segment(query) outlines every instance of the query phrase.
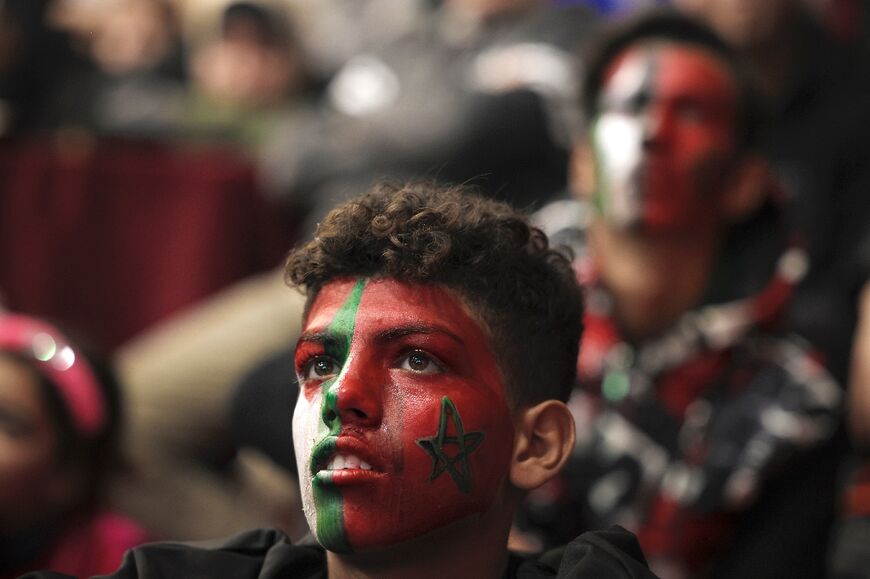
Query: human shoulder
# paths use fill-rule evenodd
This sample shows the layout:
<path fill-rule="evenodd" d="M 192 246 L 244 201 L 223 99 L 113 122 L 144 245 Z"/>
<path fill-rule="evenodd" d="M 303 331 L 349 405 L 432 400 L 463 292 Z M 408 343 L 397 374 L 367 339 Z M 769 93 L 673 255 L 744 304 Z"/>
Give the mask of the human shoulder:
<path fill-rule="evenodd" d="M 515 572 L 509 576 L 518 579 L 655 579 L 655 575 L 649 570 L 645 557 L 635 536 L 620 526 L 612 526 L 605 530 L 591 531 L 584 533 L 563 547 L 548 551 L 536 558 L 527 560 L 516 568 Z"/>
<path fill-rule="evenodd" d="M 258 529 L 239 534 L 226 539 L 196 542 L 159 542 L 147 544 L 128 551 L 119 569 L 105 579 L 157 579 L 177 577 L 208 577 L 212 579 L 233 579 L 244 577 L 263 579 L 275 579 L 292 573 L 293 578 L 306 579 L 325 579 L 325 555 L 321 547 L 313 545 L 293 545 L 282 532 L 272 529 Z M 66 579 L 67 575 L 50 572 L 38 572 L 25 575 L 19 579 Z"/>

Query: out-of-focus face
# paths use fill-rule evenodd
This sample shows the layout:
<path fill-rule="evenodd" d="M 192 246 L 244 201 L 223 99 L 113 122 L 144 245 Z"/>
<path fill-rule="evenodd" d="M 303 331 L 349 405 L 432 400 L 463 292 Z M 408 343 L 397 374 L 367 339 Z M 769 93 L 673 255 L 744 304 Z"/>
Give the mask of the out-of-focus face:
<path fill-rule="evenodd" d="M 235 21 L 224 33 L 222 37 L 205 46 L 194 55 L 191 66 L 194 80 L 199 87 L 219 101 L 240 106 L 255 107 L 279 104 L 302 86 L 302 69 L 299 54 L 293 47 L 270 43 L 262 38 L 262 34 L 253 23 L 243 20 Z"/>
<path fill-rule="evenodd" d="M 717 217 L 716 198 L 735 156 L 736 86 L 727 66 L 711 53 L 692 45 L 657 42 L 639 44 L 628 48 L 614 59 L 605 74 L 590 135 L 596 165 L 595 202 L 606 221 L 618 228 L 640 230 L 652 233 L 685 231 L 700 227 L 711 227 Z"/>
<path fill-rule="evenodd" d="M 42 398 L 36 375 L 24 364 L 0 353 L 0 535 L 16 532 L 42 521 L 38 520 L 47 507 L 45 491 L 47 483 L 57 475 L 56 458 L 57 442 L 55 430 Z"/>
<path fill-rule="evenodd" d="M 295 355 L 301 391 L 293 419 L 293 432 L 305 513 L 312 531 L 327 549 L 337 552 L 358 552 L 390 546 L 489 510 L 509 471 L 514 432 L 502 377 L 484 329 L 457 295 L 439 285 L 402 283 L 392 279 L 344 280 L 330 282 L 320 291 L 308 315 Z"/>

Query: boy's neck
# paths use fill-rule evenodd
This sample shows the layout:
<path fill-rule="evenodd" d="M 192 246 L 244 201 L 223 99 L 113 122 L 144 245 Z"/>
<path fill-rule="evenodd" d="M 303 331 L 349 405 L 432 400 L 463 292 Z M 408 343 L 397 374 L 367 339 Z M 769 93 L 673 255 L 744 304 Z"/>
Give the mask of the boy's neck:
<path fill-rule="evenodd" d="M 637 340 L 651 337 L 671 327 L 683 313 L 699 305 L 713 271 L 720 244 L 721 233 L 711 230 L 698 230 L 684 236 L 650 236 L 616 229 L 601 221 L 595 221 L 590 228 L 590 249 L 601 274 L 602 280 L 613 298 L 614 316 L 628 338 Z"/>

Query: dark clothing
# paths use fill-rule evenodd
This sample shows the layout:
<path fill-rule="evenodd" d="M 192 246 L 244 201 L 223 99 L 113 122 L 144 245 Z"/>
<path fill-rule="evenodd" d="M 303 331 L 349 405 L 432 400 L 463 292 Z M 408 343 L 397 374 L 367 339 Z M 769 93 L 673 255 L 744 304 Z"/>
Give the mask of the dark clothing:
<path fill-rule="evenodd" d="M 748 279 L 769 268 L 770 249 L 759 243 L 734 240 L 719 261 L 740 263 L 739 276 L 713 274 L 707 302 L 683 314 L 670 330 L 642 342 L 625 338 L 612 310 L 612 299 L 585 247 L 582 204 L 563 202 L 539 215 L 574 218 L 574 225 L 549 231 L 555 243 L 571 243 L 578 257 L 575 263 L 586 297 L 585 329 L 578 365 L 578 383 L 569 402 L 577 427 L 577 446 L 560 478 L 531 494 L 519 525 L 552 545 L 585 529 L 620 524 L 636 533 L 653 570 L 680 568 L 677 577 L 821 577 L 827 534 L 833 511 L 836 435 L 839 431 L 842 392 L 837 384 L 817 361 L 817 352 L 801 341 L 770 329 L 797 281 L 794 266 L 800 254 L 796 247 L 783 251 L 765 284 Z"/>
<path fill-rule="evenodd" d="M 854 464 L 846 464 L 847 478 L 840 506 L 841 511 L 840 516 L 834 528 L 831 549 L 831 558 L 828 578 L 833 579 L 870 579 L 870 460 Z"/>
<path fill-rule="evenodd" d="M 209 542 L 194 544 L 155 543 L 129 551 L 120 569 L 110 577 L 116 579 L 208 578 L 213 579 L 327 579 L 326 553 L 318 544 L 292 545 L 281 532 L 274 530 L 255 530 L 238 535 L 223 542 Z M 623 529 L 614 527 L 606 531 L 585 533 L 560 550 L 537 556 L 511 555 L 505 579 L 581 578 L 596 579 L 647 579 L 656 577 L 647 569 L 644 557 L 635 538 Z M 21 579 L 59 579 L 67 576 L 49 572 L 25 574 Z"/>
<path fill-rule="evenodd" d="M 870 278 L 870 180 L 870 106 L 870 72 L 847 47 L 839 45 L 806 14 L 799 20 L 800 41 L 793 80 L 780 101 L 774 104 L 774 112 L 764 151 L 789 195 L 789 218 L 808 243 L 811 266 L 808 276 L 798 287 L 788 311 L 788 327 L 814 344 L 825 354 L 827 366 L 838 380 L 845 382 L 856 315 L 856 294 Z"/>

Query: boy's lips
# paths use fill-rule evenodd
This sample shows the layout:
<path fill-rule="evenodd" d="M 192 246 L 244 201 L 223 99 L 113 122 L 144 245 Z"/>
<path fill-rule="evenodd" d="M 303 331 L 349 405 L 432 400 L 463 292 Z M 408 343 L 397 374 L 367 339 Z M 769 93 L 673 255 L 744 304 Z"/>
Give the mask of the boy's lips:
<path fill-rule="evenodd" d="M 330 436 L 318 443 L 312 453 L 311 468 L 311 473 L 315 481 L 337 484 L 366 481 L 381 477 L 385 474 L 378 458 L 371 452 L 367 443 L 357 438 L 350 436 Z"/>

